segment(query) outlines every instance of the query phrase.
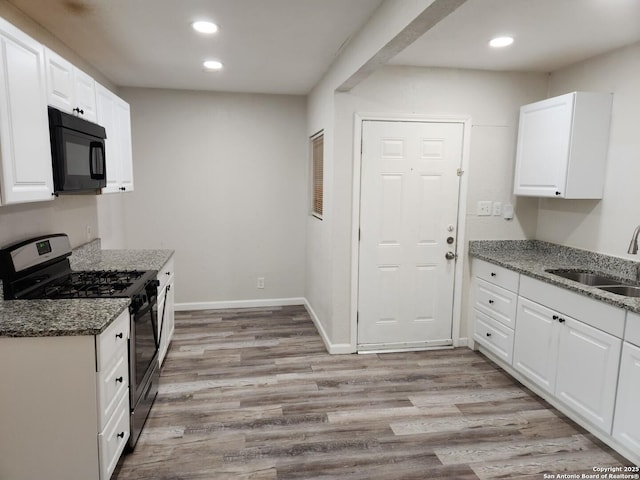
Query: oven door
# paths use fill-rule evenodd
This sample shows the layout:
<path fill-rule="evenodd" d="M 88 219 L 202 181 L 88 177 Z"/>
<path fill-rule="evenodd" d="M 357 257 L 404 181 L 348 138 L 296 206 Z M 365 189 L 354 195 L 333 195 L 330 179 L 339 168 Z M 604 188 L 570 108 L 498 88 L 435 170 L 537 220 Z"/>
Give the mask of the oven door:
<path fill-rule="evenodd" d="M 56 192 L 76 192 L 100 189 L 106 186 L 105 140 L 62 127 L 57 127 L 51 130 L 52 151 L 54 178 L 54 184 Z"/>
<path fill-rule="evenodd" d="M 130 385 L 130 416 L 131 434 L 129 439 L 128 448 L 133 451 L 158 392 L 159 380 L 158 353 L 159 342 L 157 328 L 157 287 L 152 286 L 145 291 L 147 292 L 134 295 L 130 309 L 131 317 L 131 331 L 129 343 Z"/>
<path fill-rule="evenodd" d="M 157 356 L 159 344 L 156 311 L 157 293 L 149 292 L 136 295 L 132 298 L 131 319 L 130 356 L 131 406 L 135 406 L 143 391 L 146 382 L 151 374 L 151 370 L 157 367 Z"/>

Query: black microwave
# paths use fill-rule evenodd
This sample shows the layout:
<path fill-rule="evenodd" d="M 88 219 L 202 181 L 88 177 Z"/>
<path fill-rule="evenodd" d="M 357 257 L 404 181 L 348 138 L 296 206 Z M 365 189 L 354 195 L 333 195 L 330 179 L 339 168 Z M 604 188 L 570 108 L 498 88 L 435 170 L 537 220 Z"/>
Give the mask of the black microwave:
<path fill-rule="evenodd" d="M 55 193 L 74 193 L 93 192 L 106 186 L 106 166 L 105 147 L 106 131 L 104 127 L 61 111 L 53 107 L 48 107 L 49 124 L 54 184 Z"/>

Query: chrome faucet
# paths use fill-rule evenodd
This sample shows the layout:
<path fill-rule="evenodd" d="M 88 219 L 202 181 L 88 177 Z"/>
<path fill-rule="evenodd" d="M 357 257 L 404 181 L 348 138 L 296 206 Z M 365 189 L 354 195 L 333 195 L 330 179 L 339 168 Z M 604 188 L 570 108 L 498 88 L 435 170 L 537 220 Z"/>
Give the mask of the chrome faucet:
<path fill-rule="evenodd" d="M 631 254 L 637 254 L 638 250 L 638 237 L 640 233 L 640 225 L 635 228 L 635 229 L 633 233 L 631 241 L 628 249 L 628 253 Z"/>

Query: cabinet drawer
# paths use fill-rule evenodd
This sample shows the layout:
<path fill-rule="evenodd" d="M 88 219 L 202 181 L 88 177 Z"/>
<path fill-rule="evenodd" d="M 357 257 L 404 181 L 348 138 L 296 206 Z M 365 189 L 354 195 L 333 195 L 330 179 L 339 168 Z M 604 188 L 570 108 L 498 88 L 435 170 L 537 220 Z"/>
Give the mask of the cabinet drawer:
<path fill-rule="evenodd" d="M 636 313 L 632 312 L 627 312 L 626 327 L 624 337 L 625 341 L 640 347 L 640 315 Z"/>
<path fill-rule="evenodd" d="M 626 313 L 622 308 L 618 308 L 569 290 L 523 275 L 520 280 L 520 295 L 554 310 L 577 319 L 585 323 L 619 338 L 623 338 Z"/>
<path fill-rule="evenodd" d="M 127 443 L 130 433 L 128 393 L 128 388 L 118 404 L 113 416 L 107 424 L 103 432 L 98 435 L 100 475 L 100 480 L 108 480 L 111 476 L 124 449 Z"/>
<path fill-rule="evenodd" d="M 96 338 L 97 371 L 102 371 L 109 364 L 111 360 L 124 345 L 125 349 L 128 343 L 130 324 L 130 318 L 128 310 L 125 310 L 104 332 Z"/>
<path fill-rule="evenodd" d="M 512 365 L 514 337 L 514 331 L 477 310 L 474 310 L 474 321 L 475 325 L 474 332 L 474 339 L 495 354 L 496 356 L 510 365 Z"/>
<path fill-rule="evenodd" d="M 98 431 L 102 431 L 106 424 L 113 414 L 118 405 L 123 392 L 128 389 L 129 381 L 129 375 L 128 352 L 127 348 L 121 348 L 108 365 L 101 371 L 97 373 L 98 407 Z"/>
<path fill-rule="evenodd" d="M 515 328 L 515 324 L 517 301 L 517 295 L 514 293 L 500 287 L 487 282 L 479 278 L 475 278 L 475 307 L 481 311 L 502 323 L 512 329 Z"/>
<path fill-rule="evenodd" d="M 158 292 L 162 291 L 170 280 L 174 273 L 174 259 L 172 255 L 168 261 L 158 273 L 158 277 L 156 278 L 160 281 L 160 285 L 158 288 Z"/>
<path fill-rule="evenodd" d="M 518 292 L 519 280 L 520 275 L 516 272 L 478 259 L 474 259 L 472 267 L 473 275 L 486 281 L 504 288 L 513 292 Z"/>

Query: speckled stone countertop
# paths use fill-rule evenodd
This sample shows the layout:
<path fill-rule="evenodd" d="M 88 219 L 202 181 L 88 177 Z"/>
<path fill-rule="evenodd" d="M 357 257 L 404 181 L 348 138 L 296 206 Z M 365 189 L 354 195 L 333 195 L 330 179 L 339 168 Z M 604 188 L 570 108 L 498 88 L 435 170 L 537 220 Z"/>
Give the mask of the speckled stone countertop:
<path fill-rule="evenodd" d="M 11 337 L 34 337 L 86 335 L 98 335 L 127 308 L 130 302 L 129 298 L 38 300 L 18 300 L 4 301 L 1 296 L 2 289 L 0 284 L 0 336 Z M 101 250 L 99 239 L 74 249 L 70 259 L 72 270 L 128 269 L 151 270 L 160 270 L 173 254 L 172 250 Z"/>
<path fill-rule="evenodd" d="M 537 240 L 518 240 L 514 241 L 469 241 L 469 255 L 526 275 L 579 293 L 621 308 L 640 313 L 640 298 L 627 297 L 615 294 L 554 275 L 545 271 L 547 269 L 574 269 L 592 272 L 599 272 L 618 279 L 622 282 L 636 283 L 640 267 L 640 263 L 620 258 L 574 248 L 562 246 Z"/>

